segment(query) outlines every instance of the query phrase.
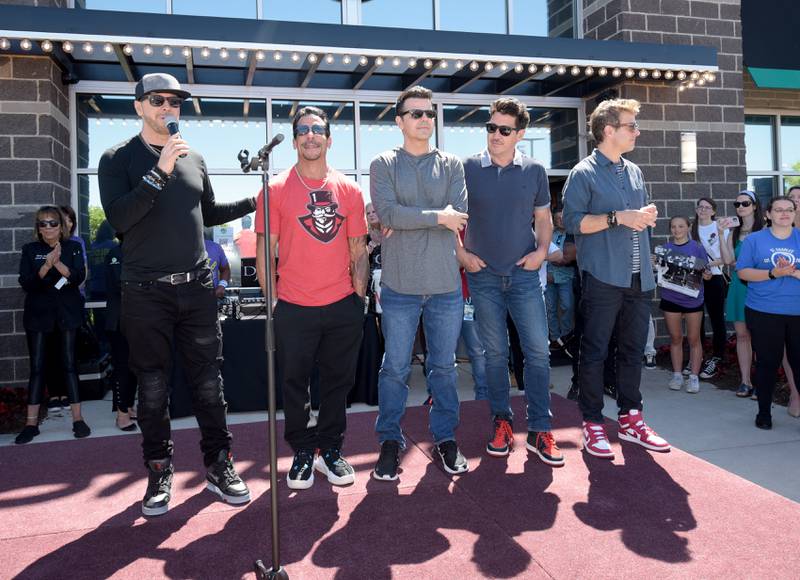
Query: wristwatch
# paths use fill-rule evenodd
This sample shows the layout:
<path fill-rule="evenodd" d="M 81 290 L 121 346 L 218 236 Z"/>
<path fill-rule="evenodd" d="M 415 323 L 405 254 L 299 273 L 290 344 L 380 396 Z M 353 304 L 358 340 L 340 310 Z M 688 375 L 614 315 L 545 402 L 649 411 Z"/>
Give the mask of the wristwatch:
<path fill-rule="evenodd" d="M 768 272 L 768 278 L 772 280 L 776 279 L 776 277 L 774 274 L 772 269 L 769 269 Z"/>
<path fill-rule="evenodd" d="M 617 218 L 616 215 L 616 211 L 611 211 L 607 213 L 607 222 L 608 228 L 612 228 L 617 226 L 618 224 Z"/>

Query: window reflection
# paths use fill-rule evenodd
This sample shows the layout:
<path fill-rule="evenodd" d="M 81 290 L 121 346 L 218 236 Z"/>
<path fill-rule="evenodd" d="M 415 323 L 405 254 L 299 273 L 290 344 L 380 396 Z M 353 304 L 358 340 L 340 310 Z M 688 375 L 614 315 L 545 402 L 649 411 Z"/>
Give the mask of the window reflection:
<path fill-rule="evenodd" d="M 800 172 L 800 117 L 782 116 L 780 132 L 781 140 L 781 171 L 789 171 Z"/>
<path fill-rule="evenodd" d="M 505 0 L 439 0 L 440 9 L 439 24 L 440 29 L 456 31 L 494 33 L 507 33 L 506 4 Z"/>
<path fill-rule="evenodd" d="M 263 0 L 263 18 L 270 20 L 324 23 L 338 24 L 342 23 L 342 0 L 306 0 L 302 3 L 290 2 L 286 0 Z"/>
<path fill-rule="evenodd" d="M 362 168 L 368 170 L 372 159 L 377 155 L 398 146 L 402 145 L 403 139 L 402 134 L 395 122 L 395 111 L 393 103 L 361 103 L 360 110 L 361 127 L 359 132 L 360 142 L 360 157 Z M 431 142 L 435 142 L 435 134 Z"/>
<path fill-rule="evenodd" d="M 204 16 L 210 16 L 234 18 L 257 18 L 257 0 L 226 0 L 222 3 L 217 0 L 172 0 L 173 14 L 178 14 Z"/>
<path fill-rule="evenodd" d="M 340 171 L 355 169 L 355 150 L 354 105 L 350 102 L 272 101 L 272 134 L 283 133 L 286 140 L 272 152 L 272 165 L 275 169 L 280 170 L 290 167 L 296 162 L 296 153 L 292 147 L 292 118 L 295 112 L 304 106 L 315 106 L 321 108 L 327 113 L 330 123 L 332 144 L 327 154 L 327 161 L 330 166 Z"/>
<path fill-rule="evenodd" d="M 748 175 L 747 182 L 748 189 L 755 192 L 760 202 L 762 207 L 766 207 L 766 205 L 773 196 L 776 195 L 777 189 L 777 177 L 771 176 L 756 176 Z"/>
<path fill-rule="evenodd" d="M 513 34 L 549 37 L 574 37 L 574 25 L 573 10 L 574 0 L 511 0 L 512 4 L 511 13 L 511 30 Z"/>
<path fill-rule="evenodd" d="M 434 29 L 433 14 L 433 0 L 403 0 L 402 9 L 398 10 L 398 2 L 394 0 L 362 0 L 361 9 L 361 21 L 363 25 L 421 29 Z"/>
<path fill-rule="evenodd" d="M 773 127 L 773 116 L 745 116 L 745 125 L 746 167 L 748 171 L 754 171 L 775 170 L 775 165 Z"/>
<path fill-rule="evenodd" d="M 166 13 L 166 0 L 139 0 L 134 3 L 125 3 L 118 0 L 75 0 L 75 8 L 80 8 L 103 10 L 126 11 L 144 12 L 155 13 Z"/>

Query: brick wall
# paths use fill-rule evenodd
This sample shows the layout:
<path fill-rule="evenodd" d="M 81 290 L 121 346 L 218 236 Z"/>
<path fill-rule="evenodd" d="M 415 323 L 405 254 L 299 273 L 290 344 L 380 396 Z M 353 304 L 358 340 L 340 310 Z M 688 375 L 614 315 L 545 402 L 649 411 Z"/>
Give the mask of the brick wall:
<path fill-rule="evenodd" d="M 743 74 L 744 84 L 744 104 L 747 109 L 761 109 L 800 110 L 800 91 L 796 90 L 778 89 L 766 89 L 757 87 L 749 73 L 745 70 Z"/>
<path fill-rule="evenodd" d="M 638 99 L 643 105 L 638 119 L 643 129 L 636 150 L 627 156 L 641 167 L 661 216 L 655 232 L 655 244 L 665 241 L 668 235 L 668 217 L 676 215 L 694 216 L 695 200 L 701 196 L 709 196 L 720 201 L 720 215 L 732 213 L 731 201 L 746 182 L 744 135 L 744 113 L 745 95 L 742 72 L 742 53 L 740 0 L 697 1 L 693 0 L 584 0 L 584 35 L 589 38 L 685 45 L 713 46 L 718 52 L 719 71 L 714 82 L 679 93 L 677 84 L 666 82 L 622 82 L 617 88 L 621 97 Z M 693 175 L 680 172 L 680 134 L 683 130 L 697 132 L 698 170 Z M 664 326 L 659 324 L 658 335 L 665 335 Z"/>
<path fill-rule="evenodd" d="M 17 282 L 20 248 L 33 239 L 33 215 L 41 204 L 65 204 L 70 202 L 68 94 L 61 82 L 61 72 L 49 58 L 37 57 L 0 56 L 0 386 L 25 386 L 28 375 L 27 349 L 22 321 L 23 293 Z"/>

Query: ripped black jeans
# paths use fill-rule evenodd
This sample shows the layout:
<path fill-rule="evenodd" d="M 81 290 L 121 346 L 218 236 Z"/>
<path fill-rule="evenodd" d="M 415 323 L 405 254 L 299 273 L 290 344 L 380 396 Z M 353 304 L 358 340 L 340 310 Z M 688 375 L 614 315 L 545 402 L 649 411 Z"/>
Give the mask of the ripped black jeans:
<path fill-rule="evenodd" d="M 224 398 L 222 377 L 220 373 L 222 357 L 221 332 L 217 316 L 216 300 L 209 273 L 208 278 L 174 286 L 159 282 L 134 283 L 123 281 L 121 326 L 130 348 L 129 366 L 138 379 L 139 391 L 138 421 L 143 437 L 142 447 L 145 462 L 172 456 L 173 447 L 168 409 L 173 340 L 184 368 L 189 386 L 192 392 L 193 410 L 201 431 L 201 449 L 207 466 L 213 462 L 221 449 L 230 449 L 231 435 L 227 427 L 226 413 L 227 405 Z"/>

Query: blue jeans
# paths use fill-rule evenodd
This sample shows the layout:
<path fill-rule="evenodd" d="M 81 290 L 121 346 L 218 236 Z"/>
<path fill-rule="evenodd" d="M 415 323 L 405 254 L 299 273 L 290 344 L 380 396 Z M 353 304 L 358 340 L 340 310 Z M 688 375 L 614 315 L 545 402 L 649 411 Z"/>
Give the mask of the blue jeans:
<path fill-rule="evenodd" d="M 546 310 L 539 280 L 539 272 L 516 267 L 510 276 L 498 276 L 485 269 L 475 273 L 467 273 L 469 288 L 476 311 L 478 330 L 486 352 L 486 364 L 491 415 L 509 419 L 513 418 L 509 397 L 510 384 L 508 372 L 509 341 L 506 321 L 507 313 L 511 315 L 519 334 L 524 357 L 524 383 L 527 402 L 527 422 L 529 431 L 551 431 L 549 382 L 550 378 L 548 333 L 546 323 Z"/>
<path fill-rule="evenodd" d="M 573 281 L 571 280 L 561 283 L 548 283 L 545 291 L 545 295 L 547 310 L 547 316 L 550 340 L 555 340 L 565 336 L 571 332 L 573 328 L 574 308 Z"/>
<path fill-rule="evenodd" d="M 426 340 L 427 349 L 426 364 L 426 377 L 428 392 L 434 397 L 429 416 L 429 425 L 435 444 L 455 439 L 455 431 L 459 422 L 459 403 L 457 391 L 457 373 L 455 365 L 455 355 L 463 317 L 463 301 L 461 289 L 449 293 L 430 295 L 414 295 L 397 293 L 384 285 L 381 292 L 382 318 L 382 327 L 385 343 L 385 351 L 378 379 L 379 413 L 376 423 L 376 430 L 380 442 L 395 440 L 405 446 L 400 424 L 405 411 L 413 345 L 421 314 Z"/>
<path fill-rule="evenodd" d="M 488 388 L 486 376 L 486 361 L 484 348 L 477 331 L 477 324 L 476 320 L 462 320 L 461 337 L 464 342 L 470 362 L 474 385 L 475 400 L 488 400 Z"/>

